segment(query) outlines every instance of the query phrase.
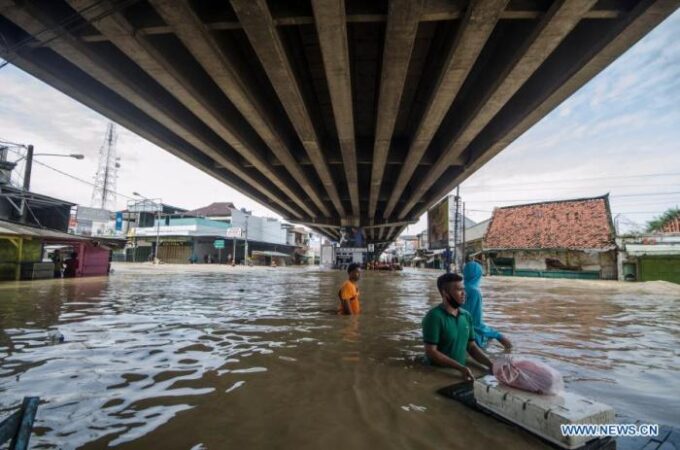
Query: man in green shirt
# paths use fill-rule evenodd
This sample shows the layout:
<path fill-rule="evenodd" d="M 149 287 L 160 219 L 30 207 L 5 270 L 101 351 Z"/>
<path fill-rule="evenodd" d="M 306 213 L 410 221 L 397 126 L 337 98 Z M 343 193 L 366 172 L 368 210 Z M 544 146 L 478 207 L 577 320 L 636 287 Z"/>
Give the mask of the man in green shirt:
<path fill-rule="evenodd" d="M 450 367 L 459 370 L 466 381 L 473 381 L 474 377 L 470 369 L 466 365 L 467 352 L 477 361 L 490 369 L 492 364 L 488 357 L 476 346 L 472 316 L 460 307 L 465 301 L 465 291 L 461 275 L 448 273 L 441 276 L 437 280 L 437 286 L 442 299 L 442 302 L 427 313 L 422 322 L 424 343 L 426 356 L 431 363 L 439 366 Z"/>

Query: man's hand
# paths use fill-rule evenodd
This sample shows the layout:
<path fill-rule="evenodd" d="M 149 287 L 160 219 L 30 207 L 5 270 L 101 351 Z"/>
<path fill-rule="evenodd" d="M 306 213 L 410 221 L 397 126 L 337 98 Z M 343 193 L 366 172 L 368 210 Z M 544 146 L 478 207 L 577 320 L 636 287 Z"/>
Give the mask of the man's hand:
<path fill-rule="evenodd" d="M 465 381 L 474 381 L 475 378 L 471 370 L 467 367 L 463 367 L 460 371 Z"/>
<path fill-rule="evenodd" d="M 511 351 L 513 347 L 513 346 L 510 340 L 504 336 L 502 336 L 499 340 L 499 341 L 504 348 L 505 351 Z"/>
<path fill-rule="evenodd" d="M 353 313 L 350 304 L 349 300 L 341 299 L 341 301 L 343 312 L 346 315 L 352 315 Z"/>

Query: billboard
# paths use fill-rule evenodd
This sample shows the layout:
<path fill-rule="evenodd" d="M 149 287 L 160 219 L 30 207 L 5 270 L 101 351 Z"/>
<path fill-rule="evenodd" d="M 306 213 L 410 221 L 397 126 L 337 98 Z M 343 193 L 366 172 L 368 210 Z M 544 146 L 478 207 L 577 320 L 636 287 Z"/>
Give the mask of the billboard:
<path fill-rule="evenodd" d="M 162 212 L 162 204 L 158 201 L 148 199 L 143 200 L 129 201 L 128 204 L 128 208 L 127 208 L 129 212 L 138 213 L 144 212 L 153 213 Z"/>
<path fill-rule="evenodd" d="M 85 207 L 83 206 L 77 206 L 76 219 L 79 222 L 84 220 L 85 221 L 106 223 L 110 221 L 111 212 L 105 209 Z"/>
<path fill-rule="evenodd" d="M 340 247 L 365 247 L 366 237 L 365 233 L 363 229 L 358 227 L 347 226 L 340 229 L 340 234 L 341 232 Z"/>
<path fill-rule="evenodd" d="M 453 199 L 449 195 L 428 211 L 428 233 L 429 249 L 443 249 L 450 245 L 453 232 L 451 228 L 453 221 L 453 216 L 455 212 L 453 209 Z"/>

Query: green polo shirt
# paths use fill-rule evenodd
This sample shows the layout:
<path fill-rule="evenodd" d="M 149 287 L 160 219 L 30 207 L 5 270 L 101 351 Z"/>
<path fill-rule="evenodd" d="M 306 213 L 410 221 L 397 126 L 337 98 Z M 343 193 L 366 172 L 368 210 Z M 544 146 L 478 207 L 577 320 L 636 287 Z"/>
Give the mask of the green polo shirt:
<path fill-rule="evenodd" d="M 469 341 L 474 341 L 475 337 L 472 316 L 460 307 L 458 316 L 453 316 L 447 312 L 443 305 L 440 304 L 429 311 L 422 321 L 423 335 L 424 344 L 436 345 L 438 350 L 459 363 L 465 366 L 467 355 L 467 346 Z"/>

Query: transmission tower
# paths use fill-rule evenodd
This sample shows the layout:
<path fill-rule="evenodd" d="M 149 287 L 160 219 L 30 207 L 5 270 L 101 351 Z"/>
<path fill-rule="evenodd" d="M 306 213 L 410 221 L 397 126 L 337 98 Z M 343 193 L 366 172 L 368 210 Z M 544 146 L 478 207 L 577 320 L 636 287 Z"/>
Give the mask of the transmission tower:
<path fill-rule="evenodd" d="M 98 169 L 95 178 L 95 185 L 93 190 L 91 203 L 92 207 L 113 210 L 116 205 L 116 187 L 118 175 L 119 161 L 116 150 L 117 135 L 114 123 L 109 123 L 104 141 L 99 150 L 99 158 Z"/>

